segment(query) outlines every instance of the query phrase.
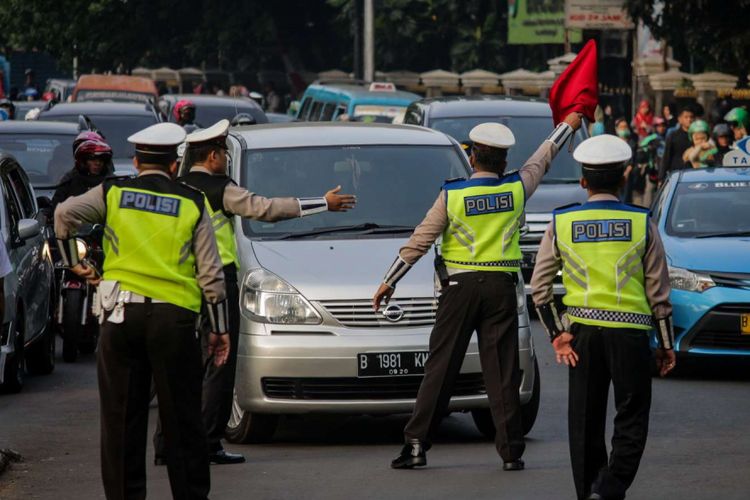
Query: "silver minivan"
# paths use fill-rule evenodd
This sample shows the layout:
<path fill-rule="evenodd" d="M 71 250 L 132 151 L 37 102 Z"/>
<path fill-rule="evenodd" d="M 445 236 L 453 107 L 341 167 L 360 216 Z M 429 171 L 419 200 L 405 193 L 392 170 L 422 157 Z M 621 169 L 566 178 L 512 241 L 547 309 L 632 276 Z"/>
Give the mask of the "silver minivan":
<path fill-rule="evenodd" d="M 229 138 L 232 176 L 238 184 L 264 196 L 318 197 L 336 185 L 358 198 L 357 208 L 345 213 L 327 212 L 308 217 L 273 223 L 236 218 L 235 225 L 240 263 L 241 326 L 234 405 L 226 436 L 232 442 L 261 442 L 271 439 L 281 415 L 317 413 L 358 414 L 392 414 L 412 411 L 428 351 L 428 341 L 438 303 L 434 277 L 432 252 L 419 261 L 399 285 L 389 306 L 377 314 L 372 309 L 371 298 L 394 257 L 434 201 L 445 179 L 470 175 L 470 166 L 458 143 L 443 133 L 421 127 L 331 122 L 257 125 L 232 129 Z M 450 404 L 451 411 L 471 411 L 480 431 L 494 436 L 475 334 L 468 349 Z M 532 429 L 539 402 L 539 380 L 522 283 L 519 279 L 518 295 L 520 367 L 523 371 L 521 392 L 525 431 Z"/>

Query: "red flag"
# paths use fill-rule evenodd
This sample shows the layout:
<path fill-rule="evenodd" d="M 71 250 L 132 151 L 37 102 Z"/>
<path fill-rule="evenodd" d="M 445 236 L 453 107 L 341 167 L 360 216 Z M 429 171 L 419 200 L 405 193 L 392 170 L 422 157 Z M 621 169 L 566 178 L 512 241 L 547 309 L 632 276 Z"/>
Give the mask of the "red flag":
<path fill-rule="evenodd" d="M 593 39 L 588 42 L 576 57 L 557 79 L 550 90 L 549 103 L 552 110 L 554 123 L 556 125 L 572 112 L 581 112 L 589 121 L 594 122 L 594 112 L 598 102 L 598 88 L 597 55 L 596 45 Z"/>

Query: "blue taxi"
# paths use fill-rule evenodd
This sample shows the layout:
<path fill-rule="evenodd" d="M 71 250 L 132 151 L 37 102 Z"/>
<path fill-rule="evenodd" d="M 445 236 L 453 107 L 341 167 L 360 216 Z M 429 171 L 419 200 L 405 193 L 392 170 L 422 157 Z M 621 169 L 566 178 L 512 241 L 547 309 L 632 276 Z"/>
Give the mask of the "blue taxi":
<path fill-rule="evenodd" d="M 394 119 L 401 120 L 410 104 L 421 97 L 410 92 L 397 90 L 394 84 L 387 82 L 374 82 L 370 84 L 350 83 L 335 83 L 317 82 L 308 86 L 302 98 L 296 120 L 301 121 L 333 121 L 342 120 L 346 114 L 346 121 L 382 122 L 391 123 Z"/>
<path fill-rule="evenodd" d="M 676 171 L 667 179 L 654 204 L 654 215 L 668 258 L 675 337 L 675 348 L 679 354 L 694 356 L 750 356 L 750 168 L 708 168 Z M 656 347 L 656 340 L 652 337 L 652 346 Z"/>

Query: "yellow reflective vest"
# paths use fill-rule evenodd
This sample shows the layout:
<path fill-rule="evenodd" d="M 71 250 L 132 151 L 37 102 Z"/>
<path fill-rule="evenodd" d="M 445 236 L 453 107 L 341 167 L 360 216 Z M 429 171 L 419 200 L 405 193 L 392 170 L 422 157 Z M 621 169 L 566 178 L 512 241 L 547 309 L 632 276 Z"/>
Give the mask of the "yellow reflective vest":
<path fill-rule="evenodd" d="M 194 230 L 202 215 L 204 207 L 203 194 L 159 175 L 147 175 L 131 179 L 120 179 L 104 181 L 104 191 L 106 206 L 106 222 L 103 245 L 105 257 L 103 279 L 120 281 L 121 290 L 134 292 L 155 299 L 164 301 L 196 312 L 200 311 L 202 294 L 196 278 L 193 239 Z"/>
<path fill-rule="evenodd" d="M 516 173 L 499 178 L 478 178 L 448 182 L 444 186 L 448 219 L 448 225 L 443 232 L 441 250 L 446 266 L 450 268 L 483 271 L 507 271 L 514 272 L 520 269 L 522 256 L 519 244 L 519 234 L 520 220 L 525 206 L 525 192 L 520 176 Z"/>
<path fill-rule="evenodd" d="M 648 243 L 648 210 L 614 201 L 596 201 L 559 208 L 553 212 L 555 243 L 562 261 L 562 278 L 566 293 L 563 299 L 570 321 L 590 325 L 644 329 L 650 329 L 652 325 L 652 313 L 645 294 L 643 260 Z"/>

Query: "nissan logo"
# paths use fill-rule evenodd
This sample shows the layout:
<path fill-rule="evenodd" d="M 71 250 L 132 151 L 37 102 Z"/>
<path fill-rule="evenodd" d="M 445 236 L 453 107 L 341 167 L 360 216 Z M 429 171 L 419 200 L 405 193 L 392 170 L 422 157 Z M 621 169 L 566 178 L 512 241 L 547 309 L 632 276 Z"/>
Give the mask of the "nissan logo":
<path fill-rule="evenodd" d="M 400 306 L 395 304 L 391 304 L 386 307 L 383 311 L 383 316 L 389 321 L 393 322 L 397 322 L 401 320 L 404 316 L 404 310 Z"/>

